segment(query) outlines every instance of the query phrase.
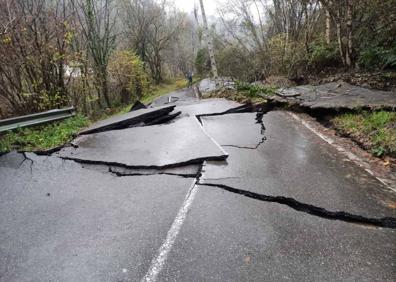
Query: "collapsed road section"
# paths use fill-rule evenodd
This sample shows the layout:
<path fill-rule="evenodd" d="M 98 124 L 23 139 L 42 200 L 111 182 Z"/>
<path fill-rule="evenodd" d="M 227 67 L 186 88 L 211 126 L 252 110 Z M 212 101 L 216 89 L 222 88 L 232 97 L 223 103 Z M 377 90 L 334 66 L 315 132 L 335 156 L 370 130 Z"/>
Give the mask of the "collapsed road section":
<path fill-rule="evenodd" d="M 0 157 L 0 225 L 3 229 L 0 233 L 0 278 L 9 281 L 44 280 L 71 281 L 135 281 L 152 277 L 147 281 L 226 280 L 261 280 L 265 276 L 277 281 L 289 277 L 313 277 L 317 280 L 341 280 L 353 269 L 353 278 L 379 277 L 384 281 L 391 281 L 395 248 L 395 196 L 384 189 L 375 179 L 344 159 L 282 112 L 272 111 L 264 114 L 250 105 L 242 105 L 220 99 L 210 100 L 161 108 L 167 110 L 159 114 L 156 108 L 136 110 L 133 115 L 115 118 L 93 126 L 94 131 L 79 136 L 71 144 L 48 156 L 13 152 Z M 140 117 L 146 110 L 157 113 L 148 119 Z M 157 119 L 161 124 L 151 126 Z M 182 113 L 171 118 L 177 111 Z"/>

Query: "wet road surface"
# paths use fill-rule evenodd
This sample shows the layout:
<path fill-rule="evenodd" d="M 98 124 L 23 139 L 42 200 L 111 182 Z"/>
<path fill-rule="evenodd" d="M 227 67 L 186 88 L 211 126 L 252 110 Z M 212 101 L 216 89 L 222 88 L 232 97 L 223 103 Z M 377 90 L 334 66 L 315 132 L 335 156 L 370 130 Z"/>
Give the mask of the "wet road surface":
<path fill-rule="evenodd" d="M 0 281 L 373 281 L 396 281 L 396 195 L 376 179 L 347 159 L 285 112 L 275 111 L 264 113 L 234 111 L 240 104 L 219 99 L 198 101 L 191 90 L 183 90 L 158 99 L 151 105 L 162 107 L 158 111 L 153 108 L 133 112 L 124 119 L 118 117 L 93 126 L 94 131 L 86 132 L 60 151 L 47 156 L 12 152 L 0 157 Z M 169 106 L 182 114 L 164 124 L 150 125 L 152 120 L 169 114 Z"/>

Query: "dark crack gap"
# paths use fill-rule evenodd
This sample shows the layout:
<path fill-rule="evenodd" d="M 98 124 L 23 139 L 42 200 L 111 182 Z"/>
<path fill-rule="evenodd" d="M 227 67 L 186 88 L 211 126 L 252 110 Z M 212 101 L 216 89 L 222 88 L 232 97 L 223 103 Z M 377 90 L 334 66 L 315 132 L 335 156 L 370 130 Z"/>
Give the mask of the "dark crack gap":
<path fill-rule="evenodd" d="M 262 112 L 257 112 L 256 121 L 258 122 L 255 122 L 261 124 L 261 127 L 260 134 L 263 136 L 259 143 L 255 144 L 257 145 L 253 147 L 243 146 L 241 146 L 229 144 L 221 145 L 223 147 L 232 147 L 242 149 L 256 150 L 262 144 L 267 140 L 266 136 L 264 135 L 266 129 L 263 122 L 263 118 L 266 113 Z"/>
<path fill-rule="evenodd" d="M 160 166 L 153 165 L 151 166 L 143 166 L 145 165 L 137 166 L 132 166 L 121 163 L 115 162 L 109 162 L 93 160 L 86 160 L 61 156 L 58 157 L 64 160 L 68 160 L 73 161 L 77 163 L 84 164 L 102 165 L 109 166 L 116 166 L 131 169 L 156 169 L 158 170 L 170 168 L 175 168 L 190 165 L 200 165 L 205 161 L 223 161 L 227 159 L 228 155 L 224 155 L 220 156 L 211 156 L 193 159 L 183 162 L 176 163 Z"/>
<path fill-rule="evenodd" d="M 248 103 L 226 111 L 225 112 L 208 114 L 196 115 L 195 116 L 203 128 L 203 123 L 201 117 L 212 116 L 217 116 L 230 114 L 241 113 L 251 113 L 256 112 L 256 119 L 255 117 L 256 123 L 261 124 L 261 130 L 260 134 L 263 136 L 259 143 L 255 147 L 251 147 L 234 145 L 219 145 L 225 147 L 233 147 L 241 149 L 246 149 L 255 150 L 268 139 L 263 135 L 266 129 L 264 125 L 263 120 L 264 115 L 273 110 L 272 106 L 268 104 L 262 104 L 256 105 Z"/>
<path fill-rule="evenodd" d="M 385 228 L 396 229 L 396 218 L 391 217 L 375 218 L 370 218 L 345 212 L 341 211 L 330 211 L 323 208 L 300 202 L 292 198 L 279 196 L 272 196 L 260 194 L 252 192 L 245 190 L 238 189 L 230 186 L 221 184 L 203 183 L 198 182 L 197 185 L 214 187 L 222 189 L 226 191 L 245 196 L 246 197 L 266 202 L 272 202 L 280 204 L 285 205 L 295 210 L 323 218 L 331 220 L 337 220 L 352 223 L 372 226 Z"/>
<path fill-rule="evenodd" d="M 145 173 L 124 173 L 112 170 L 111 166 L 110 168 L 109 166 L 109 173 L 118 177 L 124 177 L 143 176 L 163 175 L 165 175 L 178 176 L 184 178 L 197 178 L 201 174 L 202 166 L 203 163 L 202 163 L 199 168 L 198 172 L 194 174 L 182 174 L 165 172 L 161 172 Z"/>
<path fill-rule="evenodd" d="M 22 156 L 23 154 L 24 159 L 19 165 L 20 168 L 24 163 L 26 161 L 30 161 L 30 170 L 31 174 L 33 171 L 33 167 L 34 161 L 26 155 L 26 152 L 21 152 Z"/>
<path fill-rule="evenodd" d="M 253 105 L 254 104 L 246 104 L 230 109 L 223 112 L 217 113 L 203 114 L 199 115 L 195 115 L 195 116 L 202 125 L 201 117 L 213 116 L 217 116 L 230 114 L 239 113 L 245 113 L 254 112 L 258 111 L 258 107 Z"/>

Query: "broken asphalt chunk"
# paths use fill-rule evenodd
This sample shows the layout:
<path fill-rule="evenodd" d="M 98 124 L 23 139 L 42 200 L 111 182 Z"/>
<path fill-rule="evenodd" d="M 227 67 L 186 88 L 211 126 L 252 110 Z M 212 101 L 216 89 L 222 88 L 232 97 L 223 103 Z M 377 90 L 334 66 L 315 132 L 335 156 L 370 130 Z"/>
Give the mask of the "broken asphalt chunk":
<path fill-rule="evenodd" d="M 112 130 L 122 129 L 130 127 L 137 124 L 143 123 L 147 123 L 160 117 L 168 114 L 174 110 L 175 106 L 166 106 L 162 107 L 141 109 L 124 114 L 115 116 L 98 122 L 92 125 L 88 128 L 80 132 L 80 135 L 90 134 Z"/>
<path fill-rule="evenodd" d="M 73 141 L 74 147 L 67 147 L 58 152 L 57 155 L 66 159 L 71 159 L 83 163 L 116 165 L 134 168 L 160 168 L 180 166 L 190 164 L 199 163 L 205 160 L 225 160 L 228 155 L 214 140 L 209 137 L 200 125 L 196 118 L 182 118 L 171 124 L 159 125 L 155 125 L 147 127 L 137 127 L 120 130 L 103 132 L 95 134 L 81 136 Z"/>
<path fill-rule="evenodd" d="M 284 102 L 295 104 L 313 109 L 332 109 L 336 110 L 341 109 L 350 109 L 352 110 L 361 108 L 378 109 L 396 109 L 396 96 L 394 92 L 386 91 L 374 90 L 352 85 L 344 82 L 334 82 L 316 86 L 310 85 L 299 86 L 292 88 L 279 89 L 276 96 L 269 98 L 275 101 Z"/>

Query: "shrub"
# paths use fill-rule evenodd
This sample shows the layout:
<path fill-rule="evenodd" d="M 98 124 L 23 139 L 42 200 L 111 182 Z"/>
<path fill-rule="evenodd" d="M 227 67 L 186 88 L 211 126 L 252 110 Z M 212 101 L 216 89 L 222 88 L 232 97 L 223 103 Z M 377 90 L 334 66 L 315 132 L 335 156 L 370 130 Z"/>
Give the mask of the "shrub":
<path fill-rule="evenodd" d="M 382 69 L 389 68 L 396 68 L 396 47 L 389 49 L 383 48 L 385 47 L 376 46 L 374 47 L 369 47 L 361 51 L 359 55 L 358 62 L 359 66 L 368 69 L 373 69 L 378 68 Z"/>
<path fill-rule="evenodd" d="M 118 51 L 113 54 L 110 59 L 109 68 L 110 83 L 115 89 L 119 96 L 119 100 L 123 103 L 127 103 L 133 100 L 139 99 L 147 92 L 149 85 L 149 79 L 147 74 L 145 73 L 143 63 L 138 56 L 131 51 L 124 50 L 122 51 Z"/>
<path fill-rule="evenodd" d="M 255 76 L 256 70 L 255 65 L 253 61 L 254 55 L 247 52 L 236 46 L 229 46 L 231 47 L 224 48 L 218 52 L 217 61 L 220 75 L 222 76 L 229 77 L 245 81 L 255 81 L 256 75 Z"/>
<path fill-rule="evenodd" d="M 321 70 L 327 67 L 335 67 L 341 64 L 336 41 L 329 44 L 327 43 L 321 38 L 313 42 L 309 47 L 310 52 L 309 57 L 309 66 L 314 70 Z"/>

